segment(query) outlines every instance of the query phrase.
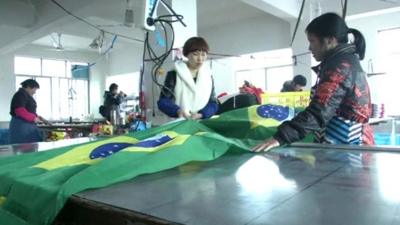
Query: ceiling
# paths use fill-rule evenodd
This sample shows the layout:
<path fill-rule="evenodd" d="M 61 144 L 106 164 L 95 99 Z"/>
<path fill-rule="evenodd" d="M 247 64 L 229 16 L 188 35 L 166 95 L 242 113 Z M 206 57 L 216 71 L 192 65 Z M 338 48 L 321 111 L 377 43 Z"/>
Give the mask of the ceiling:
<path fill-rule="evenodd" d="M 265 15 L 265 12 L 257 8 L 251 6 L 239 0 L 217 0 L 219 1 L 211 0 L 198 0 L 197 5 L 198 29 L 207 29 L 208 27 L 212 27 L 245 19 L 252 18 Z"/>
<path fill-rule="evenodd" d="M 65 49 L 84 51 L 98 51 L 87 46 L 98 36 L 99 31 L 68 15 L 49 0 L 0 0 L 0 33 L 4 34 L 0 39 L 0 55 L 2 51 L 11 50 L 11 45 L 16 49 L 28 44 L 50 48 L 55 44 L 49 34 L 61 33 L 61 42 Z M 282 1 L 274 0 L 197 0 L 197 7 L 198 29 L 202 30 L 250 18 L 272 15 L 279 16 L 276 11 L 285 11 L 285 7 L 298 7 L 302 0 L 288 0 Z M 64 1 L 58 0 L 58 2 L 78 16 L 106 30 L 124 35 L 131 38 L 142 40 L 144 35 L 141 30 L 123 26 L 126 4 L 126 0 L 74 0 Z M 400 7 L 400 1 L 392 0 L 350 0 L 348 4 L 348 16 L 377 10 Z M 341 12 L 341 0 L 308 0 L 306 10 L 310 10 L 310 4 L 320 3 L 322 12 L 332 11 Z M 140 43 L 138 41 L 121 38 L 119 43 Z M 280 18 L 289 21 L 296 20 L 296 16 L 291 13 L 291 18 L 284 17 Z M 123 45 L 119 44 L 116 48 L 123 48 Z M 108 35 L 108 42 L 112 37 Z"/>

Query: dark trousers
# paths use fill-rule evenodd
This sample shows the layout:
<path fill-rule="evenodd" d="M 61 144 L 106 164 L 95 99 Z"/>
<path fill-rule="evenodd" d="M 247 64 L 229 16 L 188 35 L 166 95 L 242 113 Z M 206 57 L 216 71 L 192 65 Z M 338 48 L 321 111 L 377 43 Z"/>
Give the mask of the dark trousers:
<path fill-rule="evenodd" d="M 13 116 L 10 123 L 9 130 L 9 138 L 10 144 L 22 143 L 26 143 L 39 142 L 43 141 L 43 138 L 41 130 L 37 127 L 35 123 L 29 122 L 17 117 Z"/>

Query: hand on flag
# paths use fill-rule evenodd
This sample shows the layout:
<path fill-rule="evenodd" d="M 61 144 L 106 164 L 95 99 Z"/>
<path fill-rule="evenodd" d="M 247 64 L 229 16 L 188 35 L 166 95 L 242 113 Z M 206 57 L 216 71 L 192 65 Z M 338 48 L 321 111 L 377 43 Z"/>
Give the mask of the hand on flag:
<path fill-rule="evenodd" d="M 188 119 L 191 117 L 190 114 L 189 114 L 185 112 L 183 111 L 185 110 L 179 109 L 177 113 L 179 118 L 183 118 Z"/>
<path fill-rule="evenodd" d="M 251 151 L 257 152 L 261 152 L 262 151 L 267 152 L 276 147 L 279 147 L 280 145 L 280 144 L 277 140 L 273 138 L 269 138 L 262 143 L 252 148 Z"/>

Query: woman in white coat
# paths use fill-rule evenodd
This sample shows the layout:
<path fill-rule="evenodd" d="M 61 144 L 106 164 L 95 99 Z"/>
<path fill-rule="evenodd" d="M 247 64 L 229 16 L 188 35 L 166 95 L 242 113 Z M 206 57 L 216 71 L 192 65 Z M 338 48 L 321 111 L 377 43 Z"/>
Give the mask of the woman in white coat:
<path fill-rule="evenodd" d="M 206 61 L 209 49 L 207 42 L 202 37 L 192 37 L 186 41 L 183 47 L 183 55 L 189 60 L 185 61 L 177 61 L 174 66 L 174 70 L 168 72 L 158 102 L 158 108 L 168 116 L 177 118 L 182 117 L 193 120 L 208 118 L 215 114 L 218 109 L 217 101 L 215 96 L 213 79 L 211 73 L 210 65 Z"/>

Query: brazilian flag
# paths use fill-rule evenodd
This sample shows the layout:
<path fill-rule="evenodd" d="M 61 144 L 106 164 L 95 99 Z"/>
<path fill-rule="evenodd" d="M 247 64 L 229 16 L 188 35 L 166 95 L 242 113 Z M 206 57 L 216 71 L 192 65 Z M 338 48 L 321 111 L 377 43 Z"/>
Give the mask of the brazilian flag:
<path fill-rule="evenodd" d="M 234 152 L 248 151 L 252 145 L 274 134 L 277 125 L 289 116 L 284 107 L 276 108 L 272 106 L 255 106 L 228 112 L 217 117 L 199 122 L 188 120 L 162 126 L 137 133 L 119 136 L 77 145 L 60 148 L 49 151 L 26 154 L 4 158 L 0 158 L 0 218 L 1 224 L 14 225 L 44 225 L 51 224 L 57 214 L 61 210 L 70 195 L 84 190 L 103 187 L 131 179 L 139 175 L 152 173 L 176 167 L 191 161 L 206 161 L 215 159 L 229 151 Z"/>
<path fill-rule="evenodd" d="M 227 112 L 211 119 L 202 121 L 203 124 L 212 129 L 217 133 L 229 138 L 237 139 L 251 146 L 259 142 L 259 140 L 263 140 L 275 134 L 277 130 L 276 128 L 280 123 L 293 117 L 294 112 L 293 108 L 273 105 L 257 105 L 243 108 Z"/>
<path fill-rule="evenodd" d="M 201 123 L 212 129 L 217 133 L 225 137 L 239 141 L 249 146 L 254 146 L 260 142 L 260 140 L 264 140 L 274 135 L 277 131 L 277 127 L 283 122 L 291 119 L 298 113 L 305 109 L 301 107 L 294 108 L 285 106 L 266 104 L 264 105 L 257 105 L 230 111 L 214 117 L 210 119 L 201 121 Z M 313 142 L 314 136 L 310 133 L 302 142 Z"/>

